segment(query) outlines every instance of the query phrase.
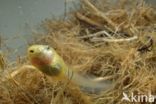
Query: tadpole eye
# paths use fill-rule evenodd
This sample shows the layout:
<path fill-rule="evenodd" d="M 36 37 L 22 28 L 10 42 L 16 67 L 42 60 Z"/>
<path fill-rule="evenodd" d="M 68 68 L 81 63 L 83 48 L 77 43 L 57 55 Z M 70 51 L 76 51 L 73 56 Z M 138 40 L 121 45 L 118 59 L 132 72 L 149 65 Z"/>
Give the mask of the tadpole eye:
<path fill-rule="evenodd" d="M 35 51 L 33 50 L 28 51 L 31 53 L 32 53 Z"/>
<path fill-rule="evenodd" d="M 48 46 L 45 48 L 48 50 L 51 48 Z"/>

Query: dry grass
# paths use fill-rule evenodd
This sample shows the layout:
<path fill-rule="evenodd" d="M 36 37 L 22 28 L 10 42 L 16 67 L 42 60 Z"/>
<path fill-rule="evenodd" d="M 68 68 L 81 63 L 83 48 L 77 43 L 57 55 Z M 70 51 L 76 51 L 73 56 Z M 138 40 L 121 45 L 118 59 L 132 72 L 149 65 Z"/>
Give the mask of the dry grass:
<path fill-rule="evenodd" d="M 131 103 L 121 101 L 123 91 L 129 94 L 133 92 L 136 94 L 148 94 L 150 91 L 152 95 L 156 95 L 156 26 L 156 14 L 155 9 L 141 1 L 127 0 L 120 0 L 114 5 L 110 3 L 105 0 L 99 0 L 96 2 L 85 0 L 83 0 L 80 9 L 69 14 L 69 18 L 66 20 L 46 20 L 44 23 L 44 28 L 46 29 L 47 33 L 41 37 L 35 36 L 37 37 L 35 43 L 44 44 L 48 44 L 56 49 L 56 50 L 63 58 L 67 64 L 75 70 L 79 71 L 83 74 L 92 74 L 96 76 L 113 76 L 112 83 L 114 83 L 114 88 L 110 90 L 103 91 L 98 95 L 94 94 L 94 95 L 83 93 L 76 85 L 72 84 L 66 85 L 66 82 L 55 82 L 38 71 L 30 67 L 26 66 L 28 62 L 23 59 L 22 64 L 18 63 L 15 68 L 19 73 L 18 73 L 12 77 L 7 77 L 1 76 L 0 87 L 0 103 L 4 104 L 70 104 L 130 104 Z M 8 73 L 6 71 L 6 76 L 8 76 Z M 144 102 L 139 104 L 146 104 Z M 15 70 L 11 75 L 16 72 Z"/>

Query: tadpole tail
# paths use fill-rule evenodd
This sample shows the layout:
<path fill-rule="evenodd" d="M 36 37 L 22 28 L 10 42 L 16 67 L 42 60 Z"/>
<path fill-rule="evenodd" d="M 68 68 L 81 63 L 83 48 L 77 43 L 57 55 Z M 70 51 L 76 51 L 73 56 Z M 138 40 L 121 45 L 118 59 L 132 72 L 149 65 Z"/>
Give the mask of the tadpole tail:
<path fill-rule="evenodd" d="M 70 79 L 76 84 L 80 86 L 82 90 L 90 93 L 99 93 L 99 92 L 107 90 L 113 87 L 112 83 L 109 81 L 98 81 L 94 80 L 94 78 L 87 76 L 89 77 L 85 77 L 81 75 L 78 73 L 71 71 L 73 70 L 68 70 L 68 73 L 66 74 L 68 77 Z"/>

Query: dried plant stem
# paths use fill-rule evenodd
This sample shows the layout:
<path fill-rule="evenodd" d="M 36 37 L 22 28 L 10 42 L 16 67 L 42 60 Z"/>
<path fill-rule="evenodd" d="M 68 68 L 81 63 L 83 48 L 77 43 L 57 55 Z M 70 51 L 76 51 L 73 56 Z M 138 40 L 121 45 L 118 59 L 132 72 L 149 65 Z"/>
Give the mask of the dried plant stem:
<path fill-rule="evenodd" d="M 102 24 L 98 23 L 95 21 L 85 16 L 78 12 L 76 13 L 76 17 L 80 20 L 89 24 L 93 26 L 102 27 L 103 27 Z"/>
<path fill-rule="evenodd" d="M 26 69 L 31 69 L 35 70 L 36 68 L 31 65 L 25 65 L 21 67 L 20 70 L 16 70 L 11 73 L 10 75 L 12 78 L 19 74 L 20 72 L 24 72 L 22 71 Z"/>
<path fill-rule="evenodd" d="M 37 100 L 26 91 L 27 90 L 23 88 L 20 84 L 21 83 L 18 83 L 10 74 L 10 78 L 9 78 L 19 89 L 20 87 L 20 89 L 23 93 L 25 97 L 26 98 L 27 98 L 30 103 L 32 104 L 36 103 L 34 104 L 39 104 Z M 32 101 L 33 99 L 33 103 Z"/>
<path fill-rule="evenodd" d="M 137 36 L 133 36 L 133 37 L 121 39 L 113 39 L 103 38 L 99 38 L 96 37 L 90 40 L 93 42 L 98 42 L 102 41 L 107 42 L 128 42 L 138 39 L 138 37 Z"/>
<path fill-rule="evenodd" d="M 83 36 L 79 37 L 81 39 L 86 38 L 95 37 L 103 34 L 110 38 L 113 38 L 107 31 L 103 30 L 103 31 L 96 32 L 96 33 Z"/>
<path fill-rule="evenodd" d="M 109 24 L 114 28 L 112 29 L 116 29 L 116 24 L 110 19 L 102 12 L 95 7 L 91 2 L 88 1 L 90 0 L 83 0 L 84 3 L 92 10 L 94 14 L 100 17 L 101 17 Z"/>
<path fill-rule="evenodd" d="M 86 96 L 85 94 L 80 91 L 80 89 L 75 87 L 76 88 L 68 86 L 67 89 L 68 87 L 68 91 L 65 92 L 74 98 L 78 98 L 79 99 L 75 99 L 77 103 L 81 102 L 83 104 L 93 104 L 90 98 L 91 97 Z"/>

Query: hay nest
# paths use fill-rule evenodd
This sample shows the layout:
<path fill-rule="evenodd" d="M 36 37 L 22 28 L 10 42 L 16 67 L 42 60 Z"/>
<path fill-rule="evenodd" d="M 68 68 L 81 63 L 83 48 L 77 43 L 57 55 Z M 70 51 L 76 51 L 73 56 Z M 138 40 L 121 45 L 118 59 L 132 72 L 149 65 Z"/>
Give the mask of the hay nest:
<path fill-rule="evenodd" d="M 49 19 L 44 21 L 43 27 L 47 32 L 40 37 L 36 33 L 36 37 L 34 43 L 44 44 L 48 44 L 54 48 L 63 58 L 67 64 L 75 70 L 79 71 L 83 74 L 90 74 L 94 75 L 98 77 L 112 76 L 111 82 L 115 84 L 112 90 L 103 91 L 99 94 L 87 94 L 81 91 L 78 86 L 70 84 L 66 85 L 65 82 L 55 82 L 51 80 L 53 79 L 47 77 L 40 72 L 30 67 L 26 67 L 29 63 L 26 59 L 22 59 L 21 63 L 17 62 L 16 67 L 8 67 L 8 69 L 17 69 L 14 71 L 10 71 L 6 73 L 7 77 L 1 76 L 0 87 L 0 103 L 3 104 L 50 104 L 95 104 L 123 104 L 131 102 L 121 101 L 124 92 L 130 95 L 132 91 L 136 94 L 149 94 L 149 92 L 154 95 L 156 95 L 156 25 L 156 14 L 155 9 L 141 1 L 122 0 L 118 0 L 115 4 L 113 4 L 107 0 L 99 0 L 95 1 L 83 0 L 80 3 L 80 9 L 77 10 L 68 14 L 68 18 L 64 19 Z M 145 100 L 141 102 L 145 104 Z"/>

